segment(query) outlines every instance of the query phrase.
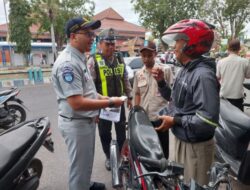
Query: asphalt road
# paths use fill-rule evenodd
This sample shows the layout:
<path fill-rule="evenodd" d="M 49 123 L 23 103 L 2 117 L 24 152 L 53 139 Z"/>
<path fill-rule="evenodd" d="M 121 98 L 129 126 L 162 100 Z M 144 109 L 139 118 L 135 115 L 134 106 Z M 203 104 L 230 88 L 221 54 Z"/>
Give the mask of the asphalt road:
<path fill-rule="evenodd" d="M 26 86 L 21 88 L 21 92 L 19 96 L 24 102 L 24 104 L 31 110 L 27 112 L 29 120 L 35 118 L 42 116 L 48 116 L 50 120 L 52 129 L 54 144 L 55 152 L 53 153 L 48 152 L 43 146 L 39 151 L 36 156 L 42 160 L 43 164 L 43 173 L 40 182 L 39 190 L 67 190 L 68 188 L 67 184 L 68 180 L 68 161 L 65 143 L 57 127 L 57 108 L 56 97 L 52 85 L 46 85 Z M 105 157 L 102 151 L 101 147 L 98 133 L 96 133 L 96 142 L 95 157 L 93 171 L 92 176 L 92 180 L 102 182 L 106 184 L 107 190 L 112 190 L 111 179 L 111 173 L 107 171 L 104 166 Z M 237 182 L 234 182 L 234 190 L 250 190 L 250 186 L 246 186 L 242 185 Z M 172 158 L 173 146 L 171 143 L 171 136 L 170 138 L 170 159 Z M 246 92 L 248 97 L 247 101 L 250 102 L 250 93 Z M 250 109 L 245 111 L 250 113 Z"/>
<path fill-rule="evenodd" d="M 24 102 L 24 104 L 31 110 L 27 112 L 29 120 L 35 118 L 42 116 L 48 116 L 50 120 L 52 129 L 54 144 L 55 152 L 53 153 L 48 152 L 44 147 L 40 149 L 36 156 L 42 160 L 43 164 L 43 172 L 40 183 L 39 190 L 67 190 L 68 188 L 67 184 L 68 180 L 68 160 L 66 148 L 64 141 L 61 135 L 57 126 L 57 107 L 56 98 L 55 94 L 51 85 L 40 85 L 36 86 L 27 86 L 22 88 L 19 96 Z M 94 165 L 92 176 L 93 180 L 105 183 L 108 189 L 112 189 L 111 180 L 111 173 L 107 171 L 104 166 L 105 157 L 102 151 L 98 134 L 96 134 L 96 145 Z"/>

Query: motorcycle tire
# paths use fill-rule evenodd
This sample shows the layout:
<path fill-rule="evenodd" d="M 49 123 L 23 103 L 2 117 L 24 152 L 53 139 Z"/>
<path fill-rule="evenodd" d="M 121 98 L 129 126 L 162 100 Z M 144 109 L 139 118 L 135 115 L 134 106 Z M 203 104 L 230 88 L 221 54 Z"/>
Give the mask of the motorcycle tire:
<path fill-rule="evenodd" d="M 9 104 L 8 106 L 8 110 L 11 115 L 13 116 L 15 121 L 14 120 L 13 125 L 16 125 L 26 120 L 26 112 L 24 108 L 19 105 L 15 104 Z"/>

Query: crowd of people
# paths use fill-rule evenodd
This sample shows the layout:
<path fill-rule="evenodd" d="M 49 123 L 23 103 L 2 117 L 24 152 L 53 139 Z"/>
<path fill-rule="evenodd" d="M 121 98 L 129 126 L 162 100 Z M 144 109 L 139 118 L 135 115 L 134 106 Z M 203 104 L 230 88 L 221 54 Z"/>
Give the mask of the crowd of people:
<path fill-rule="evenodd" d="M 171 70 L 156 63 L 155 58 L 157 54 L 155 44 L 151 41 L 144 43 L 140 50 L 140 55 L 145 66 L 136 72 L 132 89 L 123 59 L 120 55 L 115 53 L 116 31 L 112 28 L 108 28 L 99 34 L 99 43 L 100 51 L 87 59 L 85 53 L 89 51 L 95 35 L 95 30 L 101 26 L 101 20 L 91 21 L 81 18 L 73 18 L 66 23 L 65 31 L 69 42 L 67 46 L 58 57 L 54 64 L 52 74 L 54 88 L 57 96 L 58 106 L 58 125 L 68 149 L 69 163 L 69 190 L 104 190 L 106 185 L 96 182 L 91 182 L 91 176 L 94 158 L 96 125 L 98 126 L 99 134 L 104 154 L 106 158 L 105 165 L 106 169 L 110 171 L 110 154 L 109 147 L 112 137 L 111 133 L 112 121 L 99 118 L 100 109 L 111 107 L 120 107 L 120 121 L 114 123 L 118 145 L 120 151 L 126 138 L 125 125 L 126 119 L 123 95 L 127 96 L 127 104 L 128 110 L 134 105 L 139 105 L 144 108 L 153 126 L 157 132 L 165 157 L 169 158 L 169 130 L 171 129 L 174 136 L 175 145 L 174 152 L 174 160 L 185 165 L 184 173 L 185 183 L 189 183 L 191 178 L 195 179 L 200 185 L 208 184 L 208 177 L 207 173 L 213 161 L 214 153 L 214 135 L 215 129 L 218 125 L 219 113 L 219 102 L 220 96 L 226 98 L 233 104 L 242 109 L 242 85 L 244 78 L 250 77 L 249 61 L 238 57 L 239 40 L 232 40 L 229 44 L 230 57 L 221 60 L 217 65 L 217 73 L 215 60 L 201 55 L 210 51 L 214 38 L 214 26 L 203 21 L 195 19 L 183 20 L 169 27 L 163 34 L 162 40 L 168 45 L 173 47 L 173 52 L 177 61 L 182 67 L 174 81 Z M 159 111 L 168 106 L 168 115 L 159 116 Z M 232 91 L 231 85 L 238 90 Z M 237 88 L 234 86 L 237 80 Z"/>

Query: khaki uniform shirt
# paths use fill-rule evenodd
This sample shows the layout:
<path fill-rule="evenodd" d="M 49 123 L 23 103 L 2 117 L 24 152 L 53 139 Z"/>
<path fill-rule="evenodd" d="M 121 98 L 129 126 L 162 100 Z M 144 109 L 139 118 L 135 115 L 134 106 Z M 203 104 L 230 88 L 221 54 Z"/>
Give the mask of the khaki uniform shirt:
<path fill-rule="evenodd" d="M 139 94 L 140 94 L 140 106 L 144 108 L 147 113 L 149 117 L 150 121 L 154 121 L 158 119 L 158 115 L 159 111 L 165 107 L 166 107 L 168 102 L 163 98 L 158 90 L 158 86 L 157 82 L 154 78 L 151 73 L 147 71 L 145 65 L 141 70 L 137 71 L 134 78 L 134 82 L 133 87 L 134 95 Z M 166 66 L 160 66 L 159 64 L 155 64 L 155 66 L 162 68 L 164 72 L 164 76 L 165 80 L 168 84 L 172 84 L 172 77 L 173 79 L 171 68 Z"/>
<path fill-rule="evenodd" d="M 221 87 L 220 92 L 220 96 L 226 98 L 232 99 L 236 99 L 243 98 L 244 96 L 243 81 L 244 83 L 245 78 L 250 78 L 250 64 L 249 60 L 246 59 L 239 56 L 235 54 L 230 54 L 229 56 L 225 58 L 220 60 L 217 65 L 217 72 L 216 74 L 218 79 L 220 79 Z"/>

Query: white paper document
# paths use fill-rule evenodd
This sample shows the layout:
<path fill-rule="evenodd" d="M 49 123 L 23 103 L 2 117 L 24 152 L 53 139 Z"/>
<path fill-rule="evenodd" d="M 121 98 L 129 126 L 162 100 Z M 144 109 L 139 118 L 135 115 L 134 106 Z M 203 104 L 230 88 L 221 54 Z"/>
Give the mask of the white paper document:
<path fill-rule="evenodd" d="M 127 100 L 127 96 L 122 96 L 120 97 L 122 100 L 123 101 Z"/>
<path fill-rule="evenodd" d="M 99 118 L 111 121 L 116 122 L 120 121 L 121 109 L 121 107 L 117 108 L 109 108 L 101 109 L 100 113 Z"/>

